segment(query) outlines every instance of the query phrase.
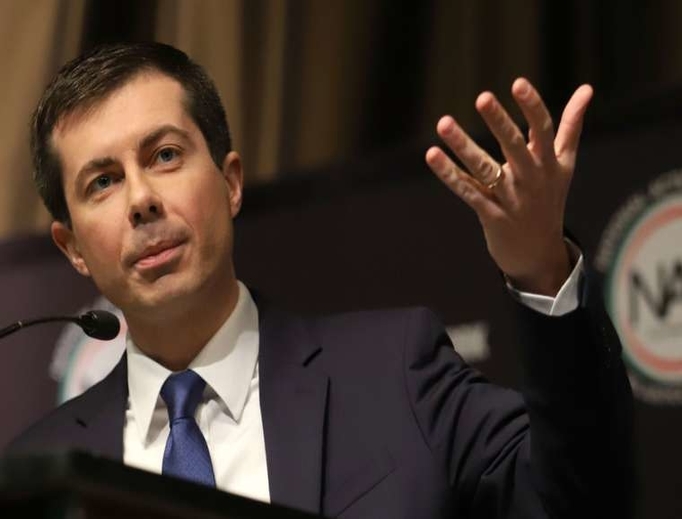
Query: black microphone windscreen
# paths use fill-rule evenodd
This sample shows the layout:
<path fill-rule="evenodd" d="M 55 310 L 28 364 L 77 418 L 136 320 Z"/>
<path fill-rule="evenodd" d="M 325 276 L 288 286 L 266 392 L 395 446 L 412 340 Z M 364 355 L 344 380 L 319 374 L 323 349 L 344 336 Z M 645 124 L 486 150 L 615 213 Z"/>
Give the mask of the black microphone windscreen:
<path fill-rule="evenodd" d="M 113 313 L 102 310 L 92 310 L 82 315 L 78 318 L 78 324 L 88 336 L 101 340 L 112 340 L 118 335 L 120 328 L 120 323 L 118 319 Z"/>

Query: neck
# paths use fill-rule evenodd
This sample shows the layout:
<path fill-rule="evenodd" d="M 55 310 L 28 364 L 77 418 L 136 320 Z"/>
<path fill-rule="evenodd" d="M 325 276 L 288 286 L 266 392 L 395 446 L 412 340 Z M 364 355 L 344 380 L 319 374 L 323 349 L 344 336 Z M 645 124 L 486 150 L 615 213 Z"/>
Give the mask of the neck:
<path fill-rule="evenodd" d="M 171 371 L 185 370 L 213 336 L 231 315 L 238 301 L 239 291 L 238 285 L 235 280 L 228 291 L 222 293 L 219 304 L 206 304 L 205 299 L 192 306 L 184 304 L 178 311 L 166 311 L 161 319 L 149 319 L 146 315 L 141 318 L 137 316 L 126 316 L 130 336 L 138 348 L 145 354 Z"/>

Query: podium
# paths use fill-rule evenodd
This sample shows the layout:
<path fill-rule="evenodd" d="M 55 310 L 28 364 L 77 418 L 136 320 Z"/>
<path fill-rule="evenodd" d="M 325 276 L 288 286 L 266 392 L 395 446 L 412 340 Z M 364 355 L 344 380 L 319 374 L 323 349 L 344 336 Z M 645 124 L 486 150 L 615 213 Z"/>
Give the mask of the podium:
<path fill-rule="evenodd" d="M 161 476 L 126 466 L 120 463 L 81 452 L 67 451 L 58 453 L 0 458 L 0 517 L 62 518 L 69 519 L 112 518 L 225 519 L 310 519 L 319 517 L 280 506 L 267 504 L 177 479 Z"/>

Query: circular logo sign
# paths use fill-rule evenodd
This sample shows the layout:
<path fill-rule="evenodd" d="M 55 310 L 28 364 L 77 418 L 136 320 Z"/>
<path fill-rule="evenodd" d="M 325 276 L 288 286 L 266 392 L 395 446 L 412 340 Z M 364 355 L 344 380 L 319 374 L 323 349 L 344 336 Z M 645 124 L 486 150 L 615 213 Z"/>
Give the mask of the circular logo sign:
<path fill-rule="evenodd" d="M 654 403 L 682 403 L 682 171 L 677 170 L 658 177 L 642 193 L 636 193 L 615 213 L 602 238 L 597 256 L 596 266 L 606 275 L 605 301 L 623 344 L 625 358 L 629 368 L 633 390 L 640 399 Z"/>

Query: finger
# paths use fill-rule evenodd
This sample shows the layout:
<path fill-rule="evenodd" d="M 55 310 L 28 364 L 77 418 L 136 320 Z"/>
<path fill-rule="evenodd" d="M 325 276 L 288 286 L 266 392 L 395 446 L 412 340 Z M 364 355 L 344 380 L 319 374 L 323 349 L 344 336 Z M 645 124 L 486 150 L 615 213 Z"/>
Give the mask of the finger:
<path fill-rule="evenodd" d="M 489 156 L 487 152 L 478 146 L 459 126 L 451 116 L 444 116 L 439 121 L 437 125 L 437 133 L 462 162 L 467 169 L 478 181 L 484 185 L 491 183 L 495 179 L 499 166 L 496 161 Z"/>
<path fill-rule="evenodd" d="M 552 118 L 541 97 L 537 91 L 527 79 L 523 78 L 519 78 L 512 84 L 512 94 L 525 117 L 529 127 L 529 132 L 532 136 L 530 143 L 531 148 L 541 162 L 546 162 L 555 159 L 554 138 L 555 140 L 554 127 Z"/>
<path fill-rule="evenodd" d="M 490 198 L 482 193 L 484 188 L 477 181 L 461 169 L 438 147 L 432 147 L 427 150 L 425 157 L 426 162 L 430 168 L 442 182 L 476 212 L 480 218 L 484 216 L 495 209 L 495 202 Z"/>
<path fill-rule="evenodd" d="M 512 167 L 515 172 L 520 172 L 525 171 L 530 164 L 532 159 L 526 146 L 526 142 L 522 133 L 504 108 L 491 92 L 484 92 L 478 96 L 476 103 L 476 107 L 488 127 L 500 145 L 505 157 Z"/>
<path fill-rule="evenodd" d="M 589 85 L 581 85 L 574 93 L 567 104 L 562 115 L 554 145 L 556 155 L 561 159 L 567 160 L 572 163 L 575 159 L 576 154 L 583 125 L 584 117 L 586 111 L 593 94 L 593 88 Z"/>

